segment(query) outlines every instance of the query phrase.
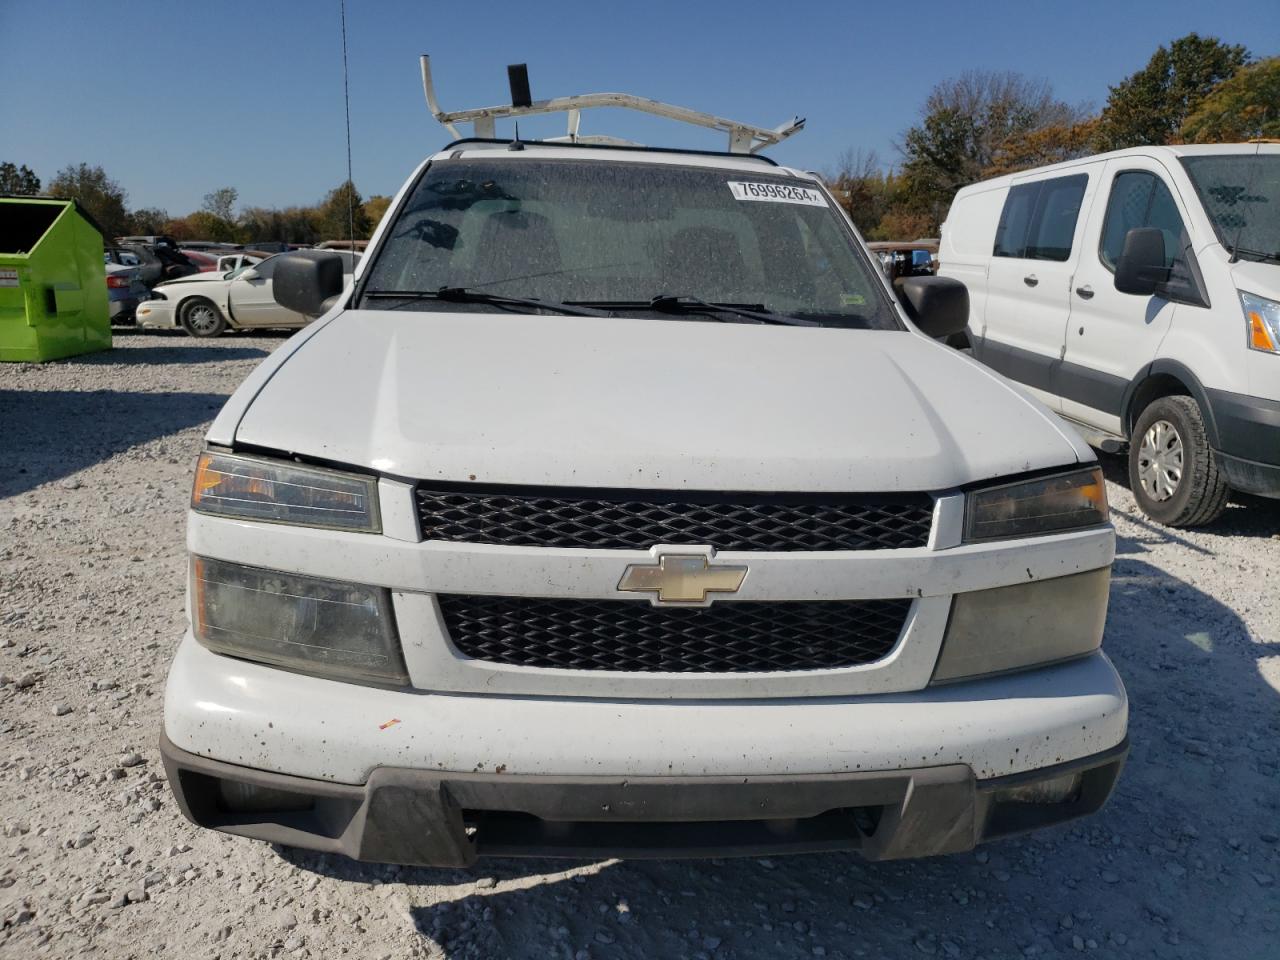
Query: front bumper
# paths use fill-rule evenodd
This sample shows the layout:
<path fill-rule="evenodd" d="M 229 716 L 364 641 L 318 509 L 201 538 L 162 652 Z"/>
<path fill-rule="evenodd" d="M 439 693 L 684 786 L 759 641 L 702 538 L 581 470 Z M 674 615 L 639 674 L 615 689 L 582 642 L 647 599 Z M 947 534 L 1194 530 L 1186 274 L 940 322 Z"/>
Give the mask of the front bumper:
<path fill-rule="evenodd" d="M 1095 755 L 1029 773 L 980 780 L 963 764 L 884 771 L 773 777 L 569 777 L 442 772 L 379 766 L 364 785 L 343 785 L 250 769 L 189 754 L 162 737 L 161 750 L 168 777 L 181 811 L 197 825 L 260 840 L 345 855 L 359 860 L 432 866 L 468 866 L 480 855 L 650 858 L 721 856 L 856 850 L 872 861 L 963 852 L 986 840 L 1065 822 L 1098 811 L 1109 797 L 1128 752 L 1128 740 Z M 1076 777 L 1067 797 L 1034 803 L 1034 786 Z"/>
<path fill-rule="evenodd" d="M 1217 390 L 1208 390 L 1208 397 L 1218 438 L 1215 456 L 1222 471 L 1233 488 L 1242 492 L 1280 499 L 1280 401 Z"/>
<path fill-rule="evenodd" d="M 135 313 L 136 322 L 138 326 L 146 328 L 173 328 L 177 326 L 175 313 L 171 302 L 167 300 L 147 300 L 140 303 Z"/>

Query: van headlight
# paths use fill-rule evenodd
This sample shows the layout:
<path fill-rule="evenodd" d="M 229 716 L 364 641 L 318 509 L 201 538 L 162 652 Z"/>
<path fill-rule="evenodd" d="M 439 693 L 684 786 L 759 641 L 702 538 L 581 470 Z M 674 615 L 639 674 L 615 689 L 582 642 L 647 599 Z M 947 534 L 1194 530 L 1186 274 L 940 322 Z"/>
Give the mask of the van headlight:
<path fill-rule="evenodd" d="M 1273 353 L 1280 353 L 1280 302 L 1268 299 L 1239 290 L 1242 307 L 1245 315 L 1248 333 L 1248 344 L 1251 349 Z"/>
<path fill-rule="evenodd" d="M 377 498 L 377 481 L 371 477 L 303 465 L 285 461 L 208 451 L 199 457 L 191 501 L 192 510 L 211 515 L 360 532 L 379 533 L 381 529 Z"/>
<path fill-rule="evenodd" d="M 335 679 L 378 684 L 407 686 L 409 679 L 394 626 L 389 593 L 382 588 L 297 575 L 196 556 L 190 562 L 194 636 L 203 645 L 214 652 Z"/>
<path fill-rule="evenodd" d="M 1103 525 L 1109 520 L 1104 478 L 1100 467 L 1095 466 L 1087 469 L 982 489 L 966 495 L 964 542 L 970 542 L 1048 534 Z"/>

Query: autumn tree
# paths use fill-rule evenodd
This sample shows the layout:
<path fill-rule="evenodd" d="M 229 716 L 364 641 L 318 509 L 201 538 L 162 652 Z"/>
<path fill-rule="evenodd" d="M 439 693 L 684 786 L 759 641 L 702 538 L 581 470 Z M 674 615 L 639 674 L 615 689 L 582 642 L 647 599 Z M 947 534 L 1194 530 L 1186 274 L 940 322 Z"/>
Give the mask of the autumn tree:
<path fill-rule="evenodd" d="M 235 187 L 225 186 L 214 190 L 204 196 L 201 209 L 222 221 L 232 223 L 235 219 L 235 206 L 238 199 L 238 192 Z"/>
<path fill-rule="evenodd" d="M 101 166 L 90 166 L 84 163 L 68 166 L 59 171 L 49 185 L 49 193 L 53 196 L 74 199 L 82 205 L 97 222 L 109 238 L 126 233 L 130 224 L 126 207 L 127 193 L 119 184 L 108 176 Z"/>
<path fill-rule="evenodd" d="M 1015 133 L 996 149 L 990 165 L 983 170 L 980 178 L 985 179 L 1079 158 L 1092 153 L 1092 141 L 1096 132 L 1097 118 L 1067 124 L 1057 123 L 1037 129 Z"/>
<path fill-rule="evenodd" d="M 1192 33 L 1157 49 L 1145 67 L 1110 88 L 1110 94 L 1093 139 L 1093 148 L 1104 151 L 1134 146 L 1168 144 L 1177 140 L 1183 125 L 1216 85 L 1233 77 L 1249 57 L 1244 46 L 1226 44 L 1217 39 Z"/>
<path fill-rule="evenodd" d="M 1182 125 L 1180 133 L 1183 140 L 1192 143 L 1220 143 L 1262 138 L 1280 138 L 1280 55 L 1244 67 L 1212 90 Z"/>
<path fill-rule="evenodd" d="M 241 239 L 235 223 L 205 209 L 190 214 L 185 220 L 195 235 L 190 238 L 223 243 L 234 243 Z"/>
<path fill-rule="evenodd" d="M 890 208 L 892 201 L 892 174 L 883 170 L 877 152 L 847 149 L 838 158 L 835 166 L 824 173 L 824 179 L 841 206 L 846 210 L 861 233 L 866 236 L 873 232 Z"/>
<path fill-rule="evenodd" d="M 36 195 L 40 192 L 41 181 L 31 169 L 25 165 L 17 166 L 10 162 L 0 162 L 0 195 L 7 194 L 11 195 L 24 196 Z"/>
<path fill-rule="evenodd" d="M 328 193 L 318 212 L 318 220 L 324 239 L 366 239 L 370 233 L 370 221 L 363 208 L 363 200 L 352 182 L 346 181 Z"/>
<path fill-rule="evenodd" d="M 363 210 L 365 217 L 370 225 L 370 233 L 380 222 L 390 205 L 392 198 L 384 195 L 373 195 L 363 202 Z"/>
<path fill-rule="evenodd" d="M 260 207 L 243 208 L 240 215 L 241 234 L 249 241 L 273 241 L 310 244 L 324 239 L 319 224 L 318 209 L 314 207 L 295 206 L 281 209 Z"/>
<path fill-rule="evenodd" d="M 158 208 L 140 208 L 129 213 L 127 231 L 130 235 L 158 235 L 168 232 L 165 228 L 171 218 L 165 210 Z"/>
<path fill-rule="evenodd" d="M 1057 99 L 1047 82 L 1008 72 L 970 71 L 936 86 L 923 106 L 921 122 L 906 131 L 900 148 L 904 158 L 900 196 L 904 212 L 925 215 L 930 226 L 929 234 L 933 235 L 957 189 L 979 180 L 995 163 L 1002 148 L 1014 139 L 1053 126 L 1071 127 L 1085 119 L 1085 111 Z"/>

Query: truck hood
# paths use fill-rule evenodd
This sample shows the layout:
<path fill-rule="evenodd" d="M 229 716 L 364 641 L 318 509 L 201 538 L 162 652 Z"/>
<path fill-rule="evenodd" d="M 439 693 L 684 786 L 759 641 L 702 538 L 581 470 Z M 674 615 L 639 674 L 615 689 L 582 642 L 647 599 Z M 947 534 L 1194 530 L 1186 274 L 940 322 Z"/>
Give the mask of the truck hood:
<path fill-rule="evenodd" d="M 978 480 L 1092 459 L 1090 452 L 1049 411 L 968 357 L 914 333 L 783 327 L 688 320 L 618 319 L 352 310 L 332 320 L 242 390 L 256 392 L 235 429 L 234 443 L 419 479 L 497 484 L 666 489 L 863 492 L 941 490 Z"/>

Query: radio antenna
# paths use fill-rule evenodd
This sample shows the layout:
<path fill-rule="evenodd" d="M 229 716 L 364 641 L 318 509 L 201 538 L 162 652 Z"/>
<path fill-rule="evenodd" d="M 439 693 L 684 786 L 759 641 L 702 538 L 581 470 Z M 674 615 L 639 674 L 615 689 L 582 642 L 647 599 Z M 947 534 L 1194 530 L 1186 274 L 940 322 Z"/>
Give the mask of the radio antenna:
<path fill-rule="evenodd" d="M 345 11 L 345 0 L 340 0 L 344 94 L 344 101 L 346 125 L 346 143 L 348 180 L 346 186 L 350 249 L 354 254 L 355 248 L 354 225 L 354 184 L 353 180 L 349 94 L 349 81 Z"/>

